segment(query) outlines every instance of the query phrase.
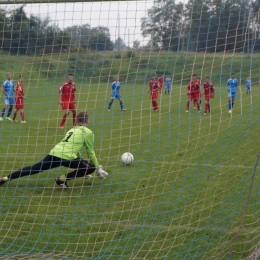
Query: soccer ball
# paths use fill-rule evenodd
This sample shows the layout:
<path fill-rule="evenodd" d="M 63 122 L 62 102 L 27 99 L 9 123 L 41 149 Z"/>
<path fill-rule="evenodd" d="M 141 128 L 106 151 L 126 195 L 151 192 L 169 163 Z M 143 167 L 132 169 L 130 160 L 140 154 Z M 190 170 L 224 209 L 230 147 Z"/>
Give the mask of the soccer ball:
<path fill-rule="evenodd" d="M 134 160 L 134 158 L 132 154 L 128 152 L 127 152 L 123 154 L 121 158 L 123 163 L 126 165 L 130 165 Z"/>

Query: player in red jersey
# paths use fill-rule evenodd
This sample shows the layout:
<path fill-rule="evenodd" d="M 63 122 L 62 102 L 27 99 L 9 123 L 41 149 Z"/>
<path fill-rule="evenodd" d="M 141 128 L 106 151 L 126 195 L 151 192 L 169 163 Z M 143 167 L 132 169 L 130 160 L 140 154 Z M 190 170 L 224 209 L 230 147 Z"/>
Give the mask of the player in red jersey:
<path fill-rule="evenodd" d="M 75 104 L 76 100 L 75 96 L 76 88 L 75 84 L 73 81 L 73 74 L 68 74 L 67 81 L 66 83 L 65 81 L 59 89 L 59 97 L 60 105 L 62 105 L 62 110 L 65 110 L 66 112 L 63 117 L 60 126 L 58 127 L 62 129 L 64 128 L 64 124 L 69 114 L 69 111 L 72 111 L 73 115 L 73 126 L 77 125 L 76 124 L 76 111 Z"/>
<path fill-rule="evenodd" d="M 24 100 L 25 100 L 23 83 L 24 78 L 21 74 L 19 77 L 19 80 L 16 86 L 15 93 L 15 99 L 16 109 L 15 109 L 12 121 L 14 122 L 17 115 L 17 113 L 21 108 L 20 116 L 21 114 L 21 119 L 22 119 L 21 123 L 26 123 L 26 122 L 24 118 Z"/>
<path fill-rule="evenodd" d="M 195 86 L 195 98 L 193 100 L 193 104 L 195 110 L 197 106 L 198 108 L 198 104 L 199 102 L 199 106 L 201 106 L 201 98 L 200 85 L 201 83 L 196 74 L 193 74 L 192 77 L 194 78 L 194 82 L 195 80 L 197 84 Z M 200 109 L 199 107 L 199 112 L 200 110 Z"/>
<path fill-rule="evenodd" d="M 186 112 L 188 113 L 189 111 L 190 103 L 192 100 L 194 104 L 194 108 L 196 108 L 195 104 L 196 106 L 197 104 L 198 112 L 199 114 L 200 112 L 200 81 L 195 74 L 192 76 L 192 80 L 188 83 L 187 89 L 188 91 L 187 96 L 188 94 L 187 108 Z"/>
<path fill-rule="evenodd" d="M 157 101 L 156 101 L 158 97 L 158 92 L 159 94 L 161 90 L 160 85 L 160 84 L 156 79 L 155 81 L 155 77 L 156 76 L 152 75 L 152 78 L 149 83 L 149 89 L 148 93 L 150 93 L 150 99 L 152 102 L 153 107 L 155 112 L 159 111 Z"/>
<path fill-rule="evenodd" d="M 211 78 L 207 77 L 204 79 L 206 80 L 204 84 L 204 93 L 203 93 L 205 96 L 205 106 L 204 115 L 208 114 L 207 113 L 208 110 L 209 114 L 211 112 L 210 103 L 210 99 L 213 98 L 214 98 L 214 85 L 211 81 L 210 83 L 210 79 Z"/>
<path fill-rule="evenodd" d="M 165 79 L 164 80 L 164 75 L 160 76 L 162 77 L 159 77 L 157 81 L 159 82 L 161 90 L 163 88 Z"/>

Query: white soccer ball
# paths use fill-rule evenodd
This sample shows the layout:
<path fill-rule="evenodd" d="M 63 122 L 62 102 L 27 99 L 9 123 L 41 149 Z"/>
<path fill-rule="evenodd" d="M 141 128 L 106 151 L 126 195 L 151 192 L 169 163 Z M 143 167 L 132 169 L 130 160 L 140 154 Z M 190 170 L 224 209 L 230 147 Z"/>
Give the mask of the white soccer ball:
<path fill-rule="evenodd" d="M 123 154 L 121 158 L 122 158 L 122 162 L 126 165 L 130 165 L 134 160 L 134 158 L 132 154 L 128 152 L 127 152 Z"/>

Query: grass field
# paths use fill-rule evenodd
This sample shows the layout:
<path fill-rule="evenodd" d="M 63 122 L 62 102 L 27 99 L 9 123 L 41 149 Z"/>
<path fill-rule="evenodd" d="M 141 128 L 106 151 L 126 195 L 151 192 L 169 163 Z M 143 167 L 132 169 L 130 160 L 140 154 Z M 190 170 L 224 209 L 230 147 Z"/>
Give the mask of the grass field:
<path fill-rule="evenodd" d="M 0 175 L 4 176 L 19 168 L 40 160 L 61 139 L 72 124 L 71 114 L 64 131 L 57 128 L 63 114 L 58 105 L 57 90 L 64 77 L 65 72 L 79 66 L 75 79 L 78 89 L 77 111 L 86 110 L 91 114 L 89 127 L 95 134 L 95 150 L 99 161 L 110 174 L 104 182 L 98 179 L 69 181 L 70 189 L 62 190 L 54 182 L 55 176 L 68 172 L 64 167 L 13 181 L 1 187 L 0 222 L 0 259 L 227 259 L 242 222 L 260 144 L 259 135 L 259 68 L 258 57 L 247 59 L 241 55 L 233 57 L 190 55 L 181 60 L 174 54 L 166 61 L 167 53 L 144 57 L 135 57 L 130 60 L 102 56 L 95 60 L 93 55 L 89 57 L 70 56 L 48 57 L 43 58 L 2 56 L 7 68 L 0 66 L 1 71 L 9 70 L 18 74 L 22 71 L 28 84 L 25 114 L 28 124 L 0 122 Z M 253 252 L 259 241 L 259 180 L 259 171 L 257 167 L 243 225 L 230 259 L 245 259 Z M 185 113 L 186 99 L 186 80 L 193 71 L 200 75 L 203 70 L 215 78 L 216 94 L 212 104 L 212 115 L 203 115 L 192 109 L 189 114 Z M 147 81 L 142 78 L 159 68 L 163 71 L 163 60 L 167 71 L 175 70 L 175 81 L 170 95 L 162 94 L 159 99 L 160 113 L 153 113 L 149 99 Z M 227 108 L 227 93 L 224 85 L 229 73 L 227 59 L 243 78 L 252 66 L 253 93 L 251 97 L 245 95 L 245 88 L 237 97 L 233 113 L 229 114 Z M 111 112 L 107 111 L 110 83 L 106 83 L 105 75 L 114 74 L 119 69 L 123 79 L 122 94 L 127 112 L 121 114 L 117 100 Z M 121 162 L 121 154 L 127 151 L 133 153 L 135 160 L 131 166 L 124 166 Z M 89 71 L 83 72 L 85 62 L 95 68 L 92 81 Z M 143 67 L 135 68 L 137 60 L 150 60 Z M 184 63 L 190 64 L 193 60 L 197 71 L 191 67 L 183 67 Z M 100 65 L 105 58 L 113 62 Z M 98 78 L 98 71 L 102 77 Z"/>

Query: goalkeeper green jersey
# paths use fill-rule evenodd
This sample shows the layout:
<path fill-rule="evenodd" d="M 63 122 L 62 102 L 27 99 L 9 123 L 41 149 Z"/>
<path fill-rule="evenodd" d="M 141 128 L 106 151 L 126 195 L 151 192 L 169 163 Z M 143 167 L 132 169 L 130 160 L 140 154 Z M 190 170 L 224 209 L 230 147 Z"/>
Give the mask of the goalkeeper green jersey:
<path fill-rule="evenodd" d="M 68 160 L 72 160 L 81 157 L 80 153 L 81 149 L 85 147 L 85 148 L 87 152 L 88 158 L 96 167 L 99 166 L 94 150 L 93 146 L 94 142 L 94 135 L 92 131 L 86 127 L 84 126 L 76 126 L 68 131 L 66 134 L 64 139 L 59 143 L 50 151 L 49 155 L 55 156 L 60 158 Z"/>

